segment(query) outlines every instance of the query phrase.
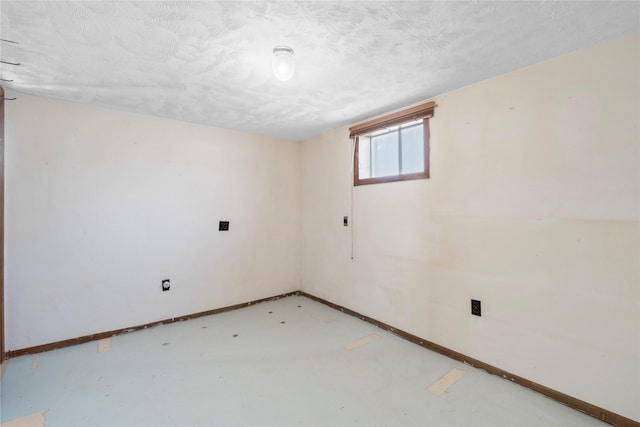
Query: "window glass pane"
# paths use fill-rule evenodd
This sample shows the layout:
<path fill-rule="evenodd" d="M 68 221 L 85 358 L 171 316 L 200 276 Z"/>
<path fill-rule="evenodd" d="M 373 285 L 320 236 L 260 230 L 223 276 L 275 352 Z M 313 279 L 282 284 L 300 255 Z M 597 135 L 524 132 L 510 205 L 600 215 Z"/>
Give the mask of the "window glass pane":
<path fill-rule="evenodd" d="M 405 123 L 399 126 L 402 128 L 411 127 L 417 125 L 422 125 L 423 121 L 423 119 L 420 119 L 418 120 L 413 121 Z"/>
<path fill-rule="evenodd" d="M 416 173 L 424 171 L 424 148 L 423 125 L 402 129 L 401 128 L 402 138 L 402 174 Z"/>
<path fill-rule="evenodd" d="M 381 177 L 399 174 L 398 132 L 393 132 L 387 134 L 376 136 L 371 138 L 372 158 L 372 177 Z"/>
<path fill-rule="evenodd" d="M 390 132 L 395 131 L 401 126 L 397 125 L 394 125 L 396 126 L 390 126 L 372 133 L 371 136 L 374 137 L 378 135 L 385 134 Z"/>
<path fill-rule="evenodd" d="M 358 173 L 359 179 L 365 179 L 371 177 L 370 170 L 371 163 L 370 158 L 370 138 L 366 137 L 360 137 L 358 144 Z"/>

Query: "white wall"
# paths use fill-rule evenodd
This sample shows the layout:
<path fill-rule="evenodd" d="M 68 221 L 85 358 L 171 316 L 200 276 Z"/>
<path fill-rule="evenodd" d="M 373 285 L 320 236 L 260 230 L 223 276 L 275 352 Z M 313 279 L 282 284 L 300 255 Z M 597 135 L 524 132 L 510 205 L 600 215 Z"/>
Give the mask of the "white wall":
<path fill-rule="evenodd" d="M 11 93 L 19 99 L 6 103 L 6 280 L 6 342 L 8 351 L 236 304 L 299 289 L 299 237 L 300 231 L 299 144 L 292 142 L 122 112 L 32 97 L 19 93 Z M 230 220 L 230 232 L 218 232 L 218 220 Z M 171 278 L 172 290 L 160 292 L 161 279 Z"/>
<path fill-rule="evenodd" d="M 431 179 L 363 186 L 353 189 L 354 260 L 350 260 L 351 230 L 342 226 L 342 215 L 350 215 L 351 149 L 347 128 L 302 143 L 302 286 L 303 290 L 508 371 L 631 418 L 640 420 L 640 57 L 640 36 L 635 34 L 436 97 L 438 107 L 431 122 Z M 482 300 L 483 317 L 470 316 L 471 298 Z"/>

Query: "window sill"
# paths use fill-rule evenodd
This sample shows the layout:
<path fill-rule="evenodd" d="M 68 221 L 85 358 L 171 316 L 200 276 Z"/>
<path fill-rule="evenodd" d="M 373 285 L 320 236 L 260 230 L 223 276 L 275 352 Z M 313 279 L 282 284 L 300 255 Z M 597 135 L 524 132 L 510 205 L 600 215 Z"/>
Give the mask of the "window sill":
<path fill-rule="evenodd" d="M 385 183 L 392 182 L 406 181 L 422 179 L 429 179 L 429 172 L 420 172 L 420 173 L 401 175 L 374 178 L 358 179 L 354 179 L 354 186 Z"/>

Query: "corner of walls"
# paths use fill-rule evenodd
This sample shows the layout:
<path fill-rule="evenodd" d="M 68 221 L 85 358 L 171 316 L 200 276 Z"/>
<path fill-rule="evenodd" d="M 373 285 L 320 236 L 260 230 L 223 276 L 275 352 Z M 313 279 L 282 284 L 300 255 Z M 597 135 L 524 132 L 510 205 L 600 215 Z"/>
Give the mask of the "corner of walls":
<path fill-rule="evenodd" d="M 303 176 L 302 153 L 302 141 L 296 141 L 296 182 L 297 188 L 296 192 L 297 198 L 297 211 L 295 217 L 298 236 L 296 243 L 297 247 L 296 248 L 296 291 L 302 290 L 302 244 L 303 240 L 302 233 L 303 232 L 302 228 L 303 218 L 302 219 L 303 189 L 302 176 Z"/>
<path fill-rule="evenodd" d="M 301 186 L 302 190 L 301 233 L 302 240 L 301 269 L 301 290 L 331 300 L 331 288 L 341 287 L 348 275 L 348 269 L 351 258 L 353 228 L 357 222 L 352 213 L 351 207 L 352 161 L 351 152 L 352 148 L 348 128 L 340 128 L 329 133 L 301 142 Z M 343 223 L 343 216 L 349 216 L 349 226 L 345 227 Z"/>

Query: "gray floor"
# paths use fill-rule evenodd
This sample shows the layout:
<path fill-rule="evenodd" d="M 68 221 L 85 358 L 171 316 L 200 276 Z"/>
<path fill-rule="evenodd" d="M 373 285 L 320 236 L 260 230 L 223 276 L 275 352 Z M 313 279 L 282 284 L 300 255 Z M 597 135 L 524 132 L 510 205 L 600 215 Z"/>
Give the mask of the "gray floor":
<path fill-rule="evenodd" d="M 1 422 L 44 411 L 44 426 L 211 426 L 215 425 L 416 426 L 600 426 L 605 424 L 510 382 L 488 374 L 422 348 L 364 322 L 301 296 L 294 296 L 225 313 L 149 329 L 111 338 L 109 351 L 99 353 L 97 342 L 11 359 L 1 382 Z M 462 377 L 438 396 L 427 389 L 453 368 L 464 371 Z M 380 338 L 350 350 L 344 347 L 373 334 Z"/>

